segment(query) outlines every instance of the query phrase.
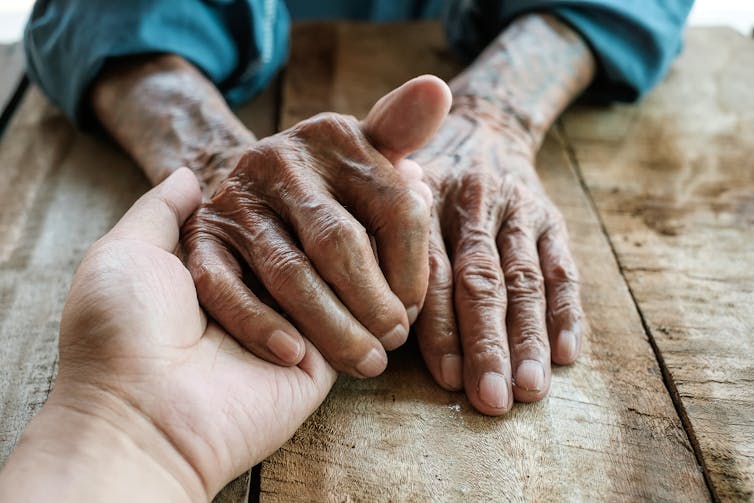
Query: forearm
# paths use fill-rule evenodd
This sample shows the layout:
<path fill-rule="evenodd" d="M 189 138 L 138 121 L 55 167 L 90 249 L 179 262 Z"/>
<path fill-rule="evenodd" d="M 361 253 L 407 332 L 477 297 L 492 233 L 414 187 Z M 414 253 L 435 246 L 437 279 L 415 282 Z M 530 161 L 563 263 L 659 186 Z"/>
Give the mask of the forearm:
<path fill-rule="evenodd" d="M 110 405 L 96 413 L 89 410 L 90 404 L 82 400 L 72 407 L 70 400 L 59 401 L 52 397 L 22 434 L 17 446 L 0 473 L 0 501 L 44 501 L 52 498 L 60 502 L 95 501 L 201 501 L 208 499 L 206 493 L 191 467 L 172 452 L 173 446 L 157 432 L 150 422 L 122 405 Z"/>
<path fill-rule="evenodd" d="M 254 135 L 241 124 L 229 108 L 217 89 L 195 68 L 182 58 L 172 55 L 151 55 L 113 61 L 108 65 L 93 85 L 90 97 L 94 112 L 103 126 L 128 153 L 139 163 L 152 183 L 157 184 L 178 168 L 186 166 L 195 172 L 205 193 L 216 185 L 234 166 L 236 161 L 255 139 Z"/>
<path fill-rule="evenodd" d="M 547 130 L 572 100 L 581 93 L 592 80 L 595 72 L 595 61 L 590 49 L 576 32 L 552 16 L 544 14 L 530 14 L 517 19 L 502 32 L 469 67 L 450 83 L 454 98 L 453 113 L 467 113 L 490 120 L 507 132 L 522 133 L 534 152 L 538 149 Z"/>

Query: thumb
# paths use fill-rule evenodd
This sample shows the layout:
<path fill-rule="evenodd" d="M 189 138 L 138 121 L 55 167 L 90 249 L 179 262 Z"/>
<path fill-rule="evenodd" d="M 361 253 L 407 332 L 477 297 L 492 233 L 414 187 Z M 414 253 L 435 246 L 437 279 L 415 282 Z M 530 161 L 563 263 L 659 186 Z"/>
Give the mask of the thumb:
<path fill-rule="evenodd" d="M 433 136 L 449 112 L 452 100 L 451 92 L 446 83 L 437 77 L 430 75 L 424 75 L 412 79 L 383 97 L 375 104 L 362 124 L 363 131 L 374 147 L 392 163 L 397 164 L 402 158 L 419 149 Z"/>
<path fill-rule="evenodd" d="M 187 168 L 179 168 L 158 185 L 139 198 L 104 239 L 133 239 L 149 243 L 170 252 L 174 250 L 178 242 L 181 226 L 188 217 L 201 203 L 201 193 L 199 184 L 193 173 Z"/>

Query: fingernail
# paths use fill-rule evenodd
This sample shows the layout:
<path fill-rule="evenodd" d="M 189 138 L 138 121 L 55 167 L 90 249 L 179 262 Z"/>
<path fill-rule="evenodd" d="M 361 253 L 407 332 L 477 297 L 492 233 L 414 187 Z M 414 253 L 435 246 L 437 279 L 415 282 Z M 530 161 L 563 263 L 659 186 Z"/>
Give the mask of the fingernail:
<path fill-rule="evenodd" d="M 543 366 L 539 362 L 532 360 L 524 360 L 518 366 L 515 377 L 515 384 L 517 387 L 527 391 L 540 391 L 544 388 L 545 376 Z"/>
<path fill-rule="evenodd" d="M 419 312 L 418 306 L 415 305 L 410 307 L 406 310 L 408 318 L 409 324 L 410 325 L 412 325 L 416 320 L 418 316 L 418 312 Z"/>
<path fill-rule="evenodd" d="M 480 379 L 478 387 L 480 401 L 493 408 L 500 409 L 507 407 L 508 401 L 508 386 L 504 376 L 496 372 L 486 372 Z"/>
<path fill-rule="evenodd" d="M 408 335 L 408 331 L 402 324 L 398 324 L 385 335 L 380 340 L 385 350 L 392 350 L 401 346 L 406 340 Z"/>
<path fill-rule="evenodd" d="M 562 360 L 567 362 L 571 362 L 575 360 L 578 352 L 577 343 L 576 331 L 575 327 L 571 327 L 571 328 L 561 331 L 558 336 L 557 345 L 557 351 Z"/>
<path fill-rule="evenodd" d="M 372 377 L 380 374 L 385 368 L 387 364 L 386 358 L 381 352 L 376 349 L 371 349 L 367 356 L 356 365 L 356 370 L 365 377 Z"/>
<path fill-rule="evenodd" d="M 267 341 L 267 348 L 282 361 L 288 363 L 298 363 L 302 346 L 299 340 L 293 336 L 281 330 L 275 330 L 270 336 Z"/>
<path fill-rule="evenodd" d="M 462 361 L 460 356 L 455 354 L 447 354 L 442 356 L 440 363 L 441 374 L 444 382 L 448 387 L 456 390 L 462 388 Z"/>

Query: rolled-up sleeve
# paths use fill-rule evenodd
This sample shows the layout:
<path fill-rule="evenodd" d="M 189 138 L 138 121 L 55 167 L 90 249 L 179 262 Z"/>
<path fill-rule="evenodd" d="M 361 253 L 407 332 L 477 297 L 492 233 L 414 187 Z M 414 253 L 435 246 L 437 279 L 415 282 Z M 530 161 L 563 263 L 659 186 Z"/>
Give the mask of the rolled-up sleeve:
<path fill-rule="evenodd" d="M 90 118 L 90 111 L 86 96 L 92 83 L 108 59 L 148 53 L 172 53 L 182 56 L 200 69 L 223 93 L 232 104 L 243 101 L 262 89 L 284 62 L 288 52 L 289 16 L 283 1 L 274 0 L 37 0 L 25 31 L 24 40 L 29 76 L 76 124 L 86 126 Z"/>
<path fill-rule="evenodd" d="M 472 59 L 509 23 L 518 16 L 532 12 L 549 12 L 578 31 L 591 48 L 598 62 L 598 73 L 588 93 L 599 99 L 618 101 L 634 101 L 650 89 L 664 76 L 673 60 L 681 50 L 683 27 L 694 0 L 644 0 L 638 1 L 616 0 L 459 0 L 451 2 L 446 19 L 446 28 L 450 43 L 463 58 Z"/>

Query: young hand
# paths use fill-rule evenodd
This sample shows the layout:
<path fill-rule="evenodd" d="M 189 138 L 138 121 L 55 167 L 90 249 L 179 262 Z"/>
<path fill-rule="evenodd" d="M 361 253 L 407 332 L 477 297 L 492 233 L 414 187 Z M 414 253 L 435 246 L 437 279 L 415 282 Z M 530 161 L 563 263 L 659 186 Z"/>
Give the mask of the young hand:
<path fill-rule="evenodd" d="M 325 398 L 337 375 L 310 343 L 298 366 L 282 367 L 254 357 L 216 324 L 209 322 L 200 308 L 190 273 L 174 254 L 181 225 L 201 201 L 198 183 L 191 172 L 183 168 L 136 202 L 123 219 L 88 251 L 75 276 L 61 321 L 59 375 L 49 400 L 27 430 L 0 478 L 0 500 L 34 494 L 45 500 L 52 493 L 71 500 L 125 498 L 135 501 L 170 499 L 208 500 L 234 477 L 253 466 L 282 445 Z"/>

